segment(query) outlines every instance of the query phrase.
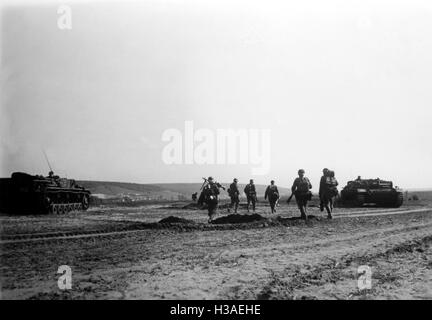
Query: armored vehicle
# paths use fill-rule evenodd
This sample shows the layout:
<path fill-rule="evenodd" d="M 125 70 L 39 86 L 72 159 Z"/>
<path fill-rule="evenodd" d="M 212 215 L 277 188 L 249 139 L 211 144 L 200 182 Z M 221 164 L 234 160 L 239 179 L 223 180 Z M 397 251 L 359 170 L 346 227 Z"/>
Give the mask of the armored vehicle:
<path fill-rule="evenodd" d="M 0 178 L 0 212 L 23 214 L 45 214 L 49 213 L 58 214 L 63 214 L 70 211 L 87 210 L 89 206 L 90 195 L 90 191 L 78 185 L 75 180 L 63 178 L 54 175 L 52 171 L 47 177 L 19 172 L 12 173 L 11 178 Z"/>
<path fill-rule="evenodd" d="M 362 206 L 365 204 L 374 204 L 378 206 L 389 207 L 400 207 L 403 202 L 403 194 L 402 190 L 396 187 L 394 188 L 392 182 L 379 179 L 363 179 L 359 176 L 356 180 L 350 181 L 347 184 L 342 190 L 340 194 L 340 201 L 343 205 L 356 206 Z"/>

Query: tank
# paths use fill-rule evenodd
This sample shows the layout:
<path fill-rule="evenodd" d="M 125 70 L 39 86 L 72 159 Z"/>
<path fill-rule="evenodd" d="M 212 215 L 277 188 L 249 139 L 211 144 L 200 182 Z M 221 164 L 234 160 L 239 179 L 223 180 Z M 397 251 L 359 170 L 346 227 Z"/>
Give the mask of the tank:
<path fill-rule="evenodd" d="M 345 205 L 362 207 L 365 204 L 375 204 L 376 206 L 389 207 L 400 207 L 403 202 L 403 194 L 402 190 L 396 187 L 394 189 L 392 181 L 381 180 L 380 178 L 375 179 L 362 179 L 359 176 L 356 180 L 350 181 L 347 184 L 341 191 L 340 198 L 341 203 Z"/>
<path fill-rule="evenodd" d="M 54 175 L 51 171 L 49 176 L 45 177 L 40 175 L 32 175 L 20 172 L 13 172 L 10 178 L 0 178 L 0 211 L 5 213 L 26 214 L 64 214 L 73 211 L 88 210 L 91 192 L 80 186 L 72 179 L 61 178 Z"/>

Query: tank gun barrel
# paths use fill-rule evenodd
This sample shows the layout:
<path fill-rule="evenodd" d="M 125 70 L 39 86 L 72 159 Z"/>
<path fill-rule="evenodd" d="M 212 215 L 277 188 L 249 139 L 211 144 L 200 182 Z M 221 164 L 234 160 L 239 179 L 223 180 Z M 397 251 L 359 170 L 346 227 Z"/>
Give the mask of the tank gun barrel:
<path fill-rule="evenodd" d="M 53 171 L 48 158 L 46 153 L 44 149 L 42 149 L 42 151 L 44 155 L 47 162 L 49 168 L 51 172 L 52 171 Z"/>

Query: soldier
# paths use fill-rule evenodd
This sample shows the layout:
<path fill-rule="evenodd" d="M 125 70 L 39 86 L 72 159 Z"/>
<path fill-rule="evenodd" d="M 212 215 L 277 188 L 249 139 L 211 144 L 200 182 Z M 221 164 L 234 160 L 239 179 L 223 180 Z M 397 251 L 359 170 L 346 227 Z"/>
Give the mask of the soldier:
<path fill-rule="evenodd" d="M 51 183 L 57 185 L 59 187 L 61 186 L 59 181 L 60 177 L 58 175 L 54 175 L 54 172 L 51 170 L 50 169 L 48 176 L 46 178 L 50 180 Z"/>
<path fill-rule="evenodd" d="M 253 179 L 250 179 L 250 183 L 249 184 L 245 186 L 244 191 L 247 197 L 247 210 L 249 213 L 249 208 L 251 202 L 252 204 L 252 208 L 255 213 L 255 207 L 257 198 L 256 197 L 256 190 Z"/>
<path fill-rule="evenodd" d="M 209 219 L 208 222 L 211 223 L 215 214 L 217 213 L 218 201 L 218 196 L 220 193 L 218 185 L 217 185 L 212 177 L 207 178 L 208 184 L 204 187 L 200 197 L 200 202 L 204 202 L 207 204 L 208 210 Z"/>
<path fill-rule="evenodd" d="M 333 219 L 331 214 L 333 210 L 333 199 L 337 196 L 338 192 L 337 187 L 338 183 L 335 177 L 334 171 L 329 170 L 324 168 L 323 172 L 323 176 L 321 177 L 319 193 L 320 199 L 320 211 L 326 210 L 328 215 L 328 219 Z"/>
<path fill-rule="evenodd" d="M 323 194 L 326 186 L 326 179 L 328 175 L 329 169 L 327 168 L 325 168 L 322 170 L 323 174 L 320 180 L 319 190 L 320 206 L 320 211 L 323 212 L 324 208 Z"/>
<path fill-rule="evenodd" d="M 335 199 L 338 194 L 338 188 L 337 190 L 338 182 L 335 177 L 335 172 L 331 170 L 330 172 L 329 170 L 329 178 L 327 181 L 328 191 L 329 205 L 331 212 L 333 211 Z M 329 217 L 331 220 L 331 213 Z"/>
<path fill-rule="evenodd" d="M 231 199 L 231 200 L 230 208 L 229 207 L 228 210 L 229 213 L 231 207 L 231 210 L 234 206 L 234 213 L 237 213 L 239 202 L 239 195 L 240 193 L 238 187 L 238 182 L 237 178 L 234 178 L 233 181 L 228 190 L 228 193 Z"/>
<path fill-rule="evenodd" d="M 192 201 L 196 202 L 197 200 L 197 192 L 196 192 L 192 194 Z"/>
<path fill-rule="evenodd" d="M 276 213 L 276 211 L 275 206 L 279 198 L 279 194 L 277 186 L 275 185 L 275 181 L 273 180 L 271 180 L 271 184 L 266 188 L 264 199 L 266 199 L 268 198 L 270 204 L 271 210 L 272 213 Z"/>
<path fill-rule="evenodd" d="M 301 169 L 297 171 L 299 176 L 295 179 L 291 189 L 292 192 L 295 196 L 298 207 L 301 213 L 301 218 L 307 220 L 306 207 L 307 209 L 307 201 L 311 199 L 311 194 L 310 190 L 312 186 L 308 178 L 304 176 L 305 170 Z"/>

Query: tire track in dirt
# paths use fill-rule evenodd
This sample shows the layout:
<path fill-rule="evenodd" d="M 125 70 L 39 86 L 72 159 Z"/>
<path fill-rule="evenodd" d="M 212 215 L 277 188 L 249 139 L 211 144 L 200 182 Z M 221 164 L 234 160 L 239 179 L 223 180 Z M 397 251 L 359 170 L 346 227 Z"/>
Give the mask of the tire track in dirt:
<path fill-rule="evenodd" d="M 430 249 L 432 242 L 432 233 L 422 237 L 411 239 L 397 244 L 381 252 L 373 252 L 364 254 L 355 252 L 344 256 L 337 261 L 337 264 L 333 261 L 317 264 L 305 272 L 301 272 L 301 270 L 290 270 L 292 275 L 289 279 L 281 273 L 272 273 L 269 282 L 262 289 L 256 298 L 265 300 L 272 299 L 314 299 L 317 291 L 323 291 L 327 294 L 326 290 L 320 290 L 324 286 L 330 283 L 332 287 L 337 287 L 338 282 L 344 282 L 344 290 L 340 290 L 339 294 L 345 290 L 345 298 L 365 297 L 367 295 L 372 298 L 378 287 L 388 282 L 393 282 L 398 278 L 380 270 L 374 272 L 379 274 L 374 276 L 373 281 L 375 282 L 372 290 L 360 290 L 354 286 L 347 285 L 346 282 L 355 283 L 356 279 L 355 267 L 361 265 L 376 265 L 375 261 L 380 258 L 384 258 L 385 262 L 391 261 L 395 256 L 401 256 L 418 252 L 422 253 Z M 333 292 L 332 296 L 337 299 L 341 298 Z"/>
<path fill-rule="evenodd" d="M 130 230 L 122 230 L 106 232 L 104 230 L 85 232 L 68 231 L 62 232 L 55 232 L 27 234 L 23 234 L 8 236 L 0 241 L 0 244 L 10 244 L 31 242 L 38 241 L 63 240 L 99 237 L 107 237 L 111 236 L 132 234 L 142 232 L 151 229 L 159 229 L 177 227 L 177 224 L 158 225 L 154 223 L 143 224 L 139 227 L 134 227 Z M 392 211 L 388 211 L 360 214 L 343 213 L 334 215 L 334 219 L 367 217 L 393 215 L 415 213 L 432 211 L 432 208 L 416 209 Z M 212 225 L 196 224 L 193 226 L 184 226 L 179 228 L 183 231 L 216 230 L 232 229 L 232 224 L 222 225 Z M 251 228 L 262 227 L 270 227 L 264 222 L 260 223 L 255 223 L 251 224 Z M 248 225 L 246 224 L 238 224 L 241 225 Z"/>
<path fill-rule="evenodd" d="M 73 299 L 109 297 L 113 287 L 124 293 L 123 298 L 180 298 L 255 299 L 274 278 L 284 283 L 299 272 L 299 277 L 322 264 L 324 275 L 328 266 L 333 266 L 355 255 L 360 257 L 385 251 L 416 237 L 423 237 L 431 234 L 432 216 L 426 213 L 411 214 L 405 215 L 347 219 L 343 218 L 332 221 L 309 222 L 299 221 L 288 227 L 281 225 L 270 228 L 263 228 L 207 230 L 203 232 L 185 233 L 172 229 L 147 230 L 145 234 L 139 232 L 92 239 L 85 238 L 81 241 L 65 240 L 29 243 L 5 246 L 2 255 L 4 266 L 3 273 L 8 296 L 25 297 L 40 293 L 42 287 L 49 283 L 56 285 L 55 265 L 73 263 L 77 288 L 68 298 Z M 86 289 L 88 276 L 104 274 L 112 278 L 111 284 L 97 283 Z M 316 284 L 320 289 L 319 274 L 315 272 L 302 289 L 302 293 Z M 55 288 L 46 288 L 47 296 L 56 299 Z M 273 295 L 278 298 L 284 291 L 282 286 Z M 329 281 L 321 282 L 328 285 L 334 277 L 329 273 Z"/>
<path fill-rule="evenodd" d="M 235 249 L 223 247 L 212 254 L 209 258 L 194 260 L 185 252 L 186 258 L 181 257 L 175 264 L 159 261 L 160 272 L 143 275 L 141 280 L 132 279 L 130 289 L 126 295 L 131 298 L 144 298 L 151 299 L 155 298 L 200 299 L 255 299 L 272 278 L 272 272 L 283 280 L 283 276 L 295 274 L 304 269 L 308 270 L 323 264 L 323 270 L 329 266 L 334 266 L 344 259 L 348 261 L 350 257 L 356 254 L 360 257 L 372 253 L 382 252 L 388 250 L 405 241 L 410 241 L 419 235 L 430 236 L 432 223 L 428 223 L 380 228 L 354 235 L 350 234 L 341 237 L 334 233 L 329 239 L 292 243 L 275 243 L 268 246 L 269 238 L 263 239 L 266 245 L 249 246 Z"/>
<path fill-rule="evenodd" d="M 360 217 L 378 216 L 393 215 L 403 214 L 414 213 L 432 211 L 432 208 L 423 208 L 421 209 L 416 209 L 402 210 L 380 211 L 376 212 L 356 214 L 360 212 L 356 212 L 346 213 L 336 214 L 335 213 L 334 218 L 340 218 L 353 217 L 351 218 Z"/>
<path fill-rule="evenodd" d="M 424 229 L 432 229 L 432 222 L 427 224 L 421 223 L 408 226 L 386 228 L 374 230 L 369 231 L 358 234 L 341 237 L 334 239 L 327 239 L 315 241 L 313 243 L 291 244 L 285 244 L 278 247 L 278 250 L 282 250 L 282 252 L 286 252 L 286 250 L 297 249 L 295 250 L 311 248 L 316 249 L 317 246 L 326 247 L 336 243 L 341 243 L 354 240 L 359 241 L 363 239 L 373 238 L 375 236 L 390 236 L 394 234 L 405 233 L 412 231 L 420 231 Z M 249 249 L 231 250 L 229 254 L 235 256 L 241 252 L 241 254 L 248 254 L 248 252 L 255 252 L 256 250 L 254 247 Z M 269 250 L 267 254 L 271 254 L 270 249 L 274 249 L 275 247 L 273 244 L 268 246 L 262 246 L 258 249 L 263 250 Z"/>
<path fill-rule="evenodd" d="M 269 254 L 267 258 L 260 255 L 258 259 L 265 259 L 260 265 L 272 265 L 277 261 L 281 268 L 270 267 L 267 279 L 250 279 L 251 285 L 240 290 L 223 292 L 218 298 L 224 298 L 228 295 L 229 299 L 282 299 L 313 298 L 314 289 L 309 289 L 309 296 L 299 297 L 295 290 L 310 288 L 320 288 L 326 285 L 332 285 L 332 292 L 340 280 L 345 280 L 345 287 L 340 289 L 340 294 L 345 294 L 344 299 L 352 295 L 358 295 L 356 288 L 356 265 L 373 263 L 375 259 L 402 252 L 408 247 L 408 251 L 430 245 L 432 238 L 430 226 L 420 229 L 413 229 L 409 231 L 399 228 L 385 236 L 379 237 L 372 237 L 364 235 L 357 237 L 349 237 L 328 243 L 315 243 L 305 248 L 301 246 L 293 247 L 289 250 L 283 250 L 283 253 L 290 257 L 277 260 Z M 244 268 L 241 272 L 253 274 L 253 270 L 248 270 Z M 328 291 L 321 297 L 328 300 Z M 254 287 L 261 288 L 258 292 Z"/>

